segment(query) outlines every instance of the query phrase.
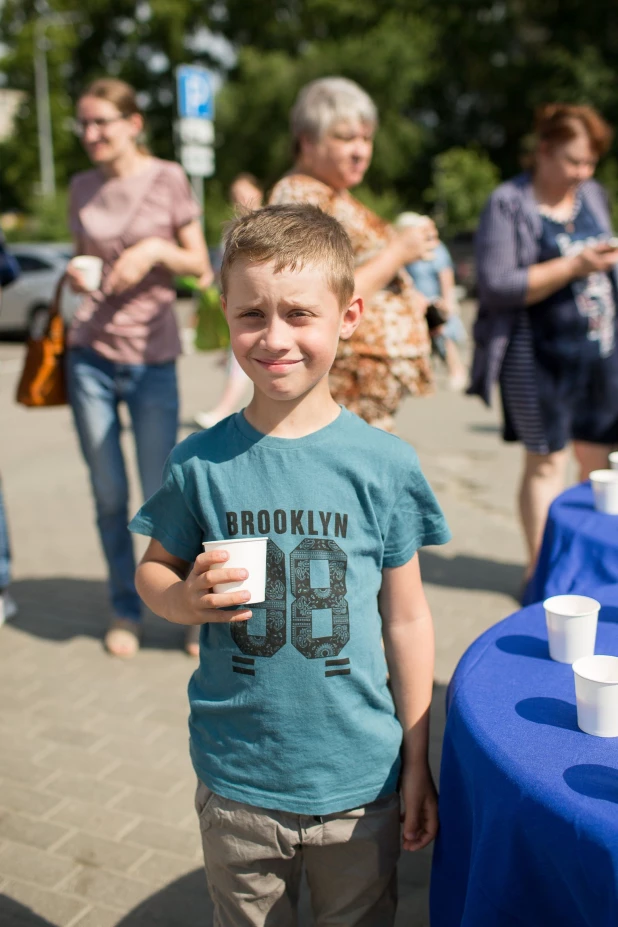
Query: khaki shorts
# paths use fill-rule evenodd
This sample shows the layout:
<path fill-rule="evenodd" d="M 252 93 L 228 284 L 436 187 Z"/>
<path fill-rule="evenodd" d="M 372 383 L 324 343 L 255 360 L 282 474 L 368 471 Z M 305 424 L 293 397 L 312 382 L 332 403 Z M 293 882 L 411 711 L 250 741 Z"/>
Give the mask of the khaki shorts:
<path fill-rule="evenodd" d="M 318 818 L 260 808 L 221 797 L 211 791 L 200 781 L 197 788 L 195 803 L 199 818 L 207 880 L 214 909 L 214 927 L 295 927 L 302 864 L 305 868 L 316 926 L 337 924 L 343 927 L 393 927 L 396 908 L 396 867 L 400 852 L 400 796 L 393 794 L 363 807 Z"/>

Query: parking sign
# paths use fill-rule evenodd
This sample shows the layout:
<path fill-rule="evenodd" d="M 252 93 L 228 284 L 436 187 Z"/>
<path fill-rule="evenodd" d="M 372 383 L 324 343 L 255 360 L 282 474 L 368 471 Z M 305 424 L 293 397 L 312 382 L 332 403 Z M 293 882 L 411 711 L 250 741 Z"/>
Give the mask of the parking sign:
<path fill-rule="evenodd" d="M 181 119 L 185 118 L 214 120 L 214 99 L 212 75 L 206 68 L 190 65 L 182 65 L 176 69 L 178 97 L 178 114 Z"/>

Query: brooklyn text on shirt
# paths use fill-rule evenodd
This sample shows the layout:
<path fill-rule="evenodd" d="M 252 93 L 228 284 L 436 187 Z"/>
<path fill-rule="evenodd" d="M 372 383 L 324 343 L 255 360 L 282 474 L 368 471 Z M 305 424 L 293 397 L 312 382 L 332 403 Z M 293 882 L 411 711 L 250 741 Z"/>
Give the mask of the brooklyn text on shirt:
<path fill-rule="evenodd" d="M 281 535 L 288 533 L 294 535 L 332 537 L 346 538 L 348 527 L 348 514 L 307 510 L 289 510 L 277 509 L 272 512 L 263 509 L 256 512 L 246 510 L 226 512 L 227 529 L 229 537 L 242 536 L 268 535 L 272 532 Z"/>

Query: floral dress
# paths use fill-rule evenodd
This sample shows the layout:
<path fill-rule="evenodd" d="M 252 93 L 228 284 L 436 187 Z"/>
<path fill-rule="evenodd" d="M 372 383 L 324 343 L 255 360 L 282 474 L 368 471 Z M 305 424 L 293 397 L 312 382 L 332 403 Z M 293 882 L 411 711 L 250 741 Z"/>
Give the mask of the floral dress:
<path fill-rule="evenodd" d="M 420 396 L 432 391 L 432 375 L 430 361 L 431 346 L 423 307 L 417 299 L 412 281 L 403 267 L 387 285 L 367 301 L 360 325 L 349 340 L 340 342 L 330 378 L 332 392 L 335 399 L 373 425 L 388 430 L 393 430 L 393 416 L 405 394 Z M 271 204 L 312 203 L 339 220 L 351 239 L 357 267 L 363 265 L 391 242 L 395 234 L 394 229 L 346 191 L 338 192 L 308 175 L 293 173 L 282 178 L 274 187 L 269 200 Z"/>

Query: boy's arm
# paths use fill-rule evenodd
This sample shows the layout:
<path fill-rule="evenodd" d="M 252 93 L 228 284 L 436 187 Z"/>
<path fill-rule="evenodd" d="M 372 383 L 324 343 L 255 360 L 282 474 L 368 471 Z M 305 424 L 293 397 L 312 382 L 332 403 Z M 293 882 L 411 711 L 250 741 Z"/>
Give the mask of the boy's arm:
<path fill-rule="evenodd" d="M 386 658 L 397 715 L 403 729 L 402 795 L 404 804 L 403 829 L 403 848 L 407 850 L 421 849 L 435 838 L 438 827 L 437 795 L 428 764 L 429 712 L 432 697 L 434 662 L 434 635 L 432 618 L 422 585 L 418 557 L 416 553 L 413 558 L 403 566 L 384 569 L 379 605 L 383 623 L 383 635 Z"/>
<path fill-rule="evenodd" d="M 252 616 L 251 610 L 244 609 L 233 612 L 220 612 L 223 607 L 244 605 L 251 594 L 245 590 L 216 594 L 211 589 L 216 584 L 244 580 L 248 574 L 244 569 L 227 569 L 223 566 L 229 555 L 225 551 L 219 550 L 205 552 L 199 555 L 192 565 L 186 561 L 169 553 L 158 540 L 152 538 L 136 572 L 136 587 L 140 596 L 152 611 L 171 622 L 186 625 L 194 625 L 209 622 L 225 622 L 247 620 Z"/>

